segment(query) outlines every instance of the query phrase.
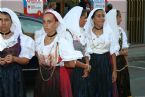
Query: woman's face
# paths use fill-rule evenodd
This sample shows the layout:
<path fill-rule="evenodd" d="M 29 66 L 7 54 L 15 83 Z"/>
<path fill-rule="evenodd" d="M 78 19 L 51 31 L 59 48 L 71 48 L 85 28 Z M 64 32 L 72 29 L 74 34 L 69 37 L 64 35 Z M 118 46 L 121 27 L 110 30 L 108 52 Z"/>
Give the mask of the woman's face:
<path fill-rule="evenodd" d="M 120 12 L 117 16 L 117 25 L 121 25 L 119 24 L 122 22 L 122 18 Z"/>
<path fill-rule="evenodd" d="M 85 24 L 87 20 L 87 12 L 85 12 L 80 18 L 80 19 L 79 23 L 80 27 L 84 27 Z"/>
<path fill-rule="evenodd" d="M 43 26 L 46 33 L 54 33 L 52 32 L 56 31 L 57 25 L 58 27 L 58 22 L 55 18 L 54 15 L 53 15 L 49 13 L 47 15 L 46 13 L 43 17 Z"/>
<path fill-rule="evenodd" d="M 10 16 L 5 14 L 0 13 L 0 31 L 4 33 L 5 33 L 9 32 L 11 27 L 12 23 Z"/>
<path fill-rule="evenodd" d="M 95 14 L 93 19 L 94 23 L 95 26 L 100 28 L 104 26 L 103 25 L 105 20 L 105 14 L 103 10 L 98 10 Z"/>

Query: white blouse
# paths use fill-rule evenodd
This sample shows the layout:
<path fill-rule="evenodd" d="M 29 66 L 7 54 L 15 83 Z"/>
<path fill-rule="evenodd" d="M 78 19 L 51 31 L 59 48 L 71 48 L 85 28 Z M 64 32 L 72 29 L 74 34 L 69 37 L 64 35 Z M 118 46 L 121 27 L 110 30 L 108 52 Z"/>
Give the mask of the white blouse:
<path fill-rule="evenodd" d="M 45 59 L 45 63 L 47 64 L 49 60 L 49 58 L 50 56 L 55 59 L 54 56 L 55 58 L 56 54 L 55 56 L 56 52 L 57 49 L 57 52 L 62 60 L 58 64 L 54 64 L 52 65 L 60 66 L 64 66 L 64 61 L 70 61 L 80 59 L 83 57 L 82 53 L 78 51 L 75 51 L 71 42 L 68 41 L 64 38 L 63 37 L 59 38 L 58 34 L 53 41 L 53 42 L 48 45 L 45 45 L 44 42 L 45 36 L 44 34 L 41 38 L 41 39 L 35 41 L 37 42 L 36 45 L 36 51 L 38 54 L 38 56 L 42 56 L 43 55 Z"/>
<path fill-rule="evenodd" d="M 128 48 L 129 46 L 127 41 L 127 37 L 125 31 L 120 27 L 118 27 L 119 31 L 119 35 L 120 35 L 119 37 L 121 37 L 121 34 L 122 32 L 123 39 L 122 48 Z"/>
<path fill-rule="evenodd" d="M 28 36 L 24 35 L 20 35 L 20 39 L 21 51 L 19 55 L 19 57 L 22 57 L 20 58 L 24 57 L 30 59 L 34 56 L 35 52 L 35 47 L 33 39 Z M 2 48 L 2 50 L 6 48 L 8 48 L 14 46 L 17 42 L 18 44 L 18 35 L 17 37 L 14 33 L 9 39 L 2 39 L 2 43 L 0 43 L 0 44 Z"/>
<path fill-rule="evenodd" d="M 89 54 L 94 53 L 99 54 L 103 54 L 107 52 L 110 52 L 110 54 L 114 54 L 115 52 L 119 51 L 119 46 L 118 39 L 115 39 L 115 35 L 113 35 L 113 33 L 110 27 L 109 26 L 105 26 L 107 27 L 103 28 L 103 34 L 97 37 L 95 34 L 95 33 L 92 32 L 92 30 L 90 31 L 89 36 L 89 42 L 87 44 L 88 47 L 87 52 L 91 53 Z"/>
<path fill-rule="evenodd" d="M 119 32 L 119 38 L 121 38 L 121 33 L 122 35 L 122 49 L 128 48 L 129 46 L 127 42 L 127 38 L 126 34 L 122 28 L 118 26 Z M 118 51 L 115 53 L 117 57 L 119 55 L 119 51 Z"/>

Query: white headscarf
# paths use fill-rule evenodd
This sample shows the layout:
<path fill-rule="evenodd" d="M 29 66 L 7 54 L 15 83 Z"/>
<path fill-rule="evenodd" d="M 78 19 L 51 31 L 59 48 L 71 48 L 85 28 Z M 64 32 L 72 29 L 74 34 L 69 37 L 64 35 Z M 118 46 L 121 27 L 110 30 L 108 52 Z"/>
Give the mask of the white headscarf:
<path fill-rule="evenodd" d="M 21 24 L 19 19 L 17 15 L 10 9 L 6 8 L 0 8 L 0 11 L 3 12 L 7 12 L 10 16 L 12 21 L 12 25 L 10 29 L 12 33 L 13 31 L 15 35 L 17 34 L 18 35 L 22 34 Z"/>
<path fill-rule="evenodd" d="M 61 15 L 57 12 L 53 10 L 48 10 L 50 9 L 46 10 L 44 14 L 49 13 L 49 12 L 53 14 L 57 19 L 59 23 L 57 29 L 56 28 L 57 34 L 57 36 L 60 38 L 65 36 L 66 28 L 63 23 L 63 21 Z M 44 29 L 44 27 L 43 27 L 38 31 L 37 32 L 36 36 L 35 34 L 35 39 L 36 48 L 37 50 L 37 46 L 41 43 L 42 39 L 41 41 L 42 37 L 43 37 L 47 34 L 46 33 Z"/>
<path fill-rule="evenodd" d="M 90 13 L 87 19 L 87 23 L 85 24 L 85 28 L 86 32 L 90 35 L 90 32 L 94 26 L 94 21 L 93 23 L 92 17 L 95 11 L 100 10 L 100 9 L 103 10 L 105 9 L 99 8 L 94 8 Z M 104 26 L 103 29 L 104 31 Z M 105 11 L 104 10 L 104 12 L 105 12 Z M 104 24 L 105 26 L 105 23 Z"/>
<path fill-rule="evenodd" d="M 6 12 L 10 15 L 12 22 L 11 29 L 10 27 L 11 32 L 13 32 L 15 36 L 16 37 L 17 37 L 22 34 L 21 24 L 19 19 L 17 15 L 10 9 L 6 8 L 0 8 L 1 13 L 2 12 Z M 2 36 L 1 35 L 0 33 L 0 51 L 1 51 L 5 48 L 8 46 L 4 43 L 4 40 Z"/>
<path fill-rule="evenodd" d="M 67 61 L 79 59 L 83 57 L 81 52 L 77 51 L 75 51 L 75 50 L 72 43 L 68 41 L 66 41 L 68 40 L 64 38 L 67 37 L 67 33 L 66 28 L 62 19 L 61 15 L 57 12 L 53 10 L 46 10 L 45 13 L 49 13 L 49 12 L 53 14 L 54 14 L 57 19 L 59 23 L 59 24 L 56 30 L 57 31 L 57 35 L 59 39 L 55 40 L 58 42 L 59 42 L 59 48 L 60 52 L 59 50 L 60 56 L 61 56 L 63 60 L 61 61 Z M 39 54 L 43 54 L 42 51 L 44 48 L 45 50 L 45 46 L 43 49 L 40 47 L 43 47 L 42 40 L 42 38 L 44 38 L 44 34 L 43 37 L 42 37 L 38 39 L 34 42 L 36 42 L 36 50 L 38 53 Z M 47 52 L 44 54 L 48 55 L 48 51 L 47 50 L 43 52 Z M 40 33 L 45 33 L 44 29 L 40 29 L 43 31 Z"/>
<path fill-rule="evenodd" d="M 111 29 L 113 33 L 116 37 L 117 40 L 118 38 L 118 34 L 119 32 L 117 24 L 116 15 L 115 11 L 117 10 L 114 9 L 112 10 L 111 10 L 106 14 L 105 15 L 105 21 L 103 27 L 103 32 L 108 32 L 106 31 L 110 29 L 107 28 L 111 28 Z M 85 26 L 85 29 L 88 34 L 90 34 L 90 32 L 94 26 L 94 23 L 92 19 L 92 15 L 93 15 L 95 11 L 100 9 L 105 10 L 101 8 L 96 8 L 94 9 L 90 12 L 90 13 L 88 17 L 87 22 Z"/>
<path fill-rule="evenodd" d="M 71 32 L 72 33 L 76 35 L 79 35 L 80 33 L 80 27 L 79 23 L 83 8 L 78 6 L 73 7 L 65 16 L 64 15 L 63 22 L 64 22 L 66 26 Z"/>
<path fill-rule="evenodd" d="M 58 20 L 59 23 L 57 29 L 56 28 L 57 34 L 61 35 L 65 35 L 62 33 L 66 32 L 66 28 L 63 22 L 61 15 L 57 12 L 53 10 L 48 10 L 50 9 L 46 10 L 44 14 L 49 13 L 49 12 L 55 15 L 55 16 Z M 38 34 L 40 34 L 36 36 L 36 38 L 37 38 L 41 37 L 39 35 L 46 35 L 46 33 L 43 26 L 39 31 Z"/>
<path fill-rule="evenodd" d="M 117 39 L 119 38 L 119 31 L 117 23 L 117 10 L 115 9 L 111 9 L 106 15 L 106 25 L 108 23 L 113 31 L 115 36 L 116 36 L 116 40 Z"/>

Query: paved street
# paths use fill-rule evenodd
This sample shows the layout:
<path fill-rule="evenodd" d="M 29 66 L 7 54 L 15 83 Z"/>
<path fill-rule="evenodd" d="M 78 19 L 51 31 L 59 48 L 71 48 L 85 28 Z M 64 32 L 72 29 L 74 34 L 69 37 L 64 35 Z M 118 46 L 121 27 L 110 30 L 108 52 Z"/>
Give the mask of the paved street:
<path fill-rule="evenodd" d="M 135 61 L 129 62 L 129 66 L 130 78 L 131 86 L 132 96 L 135 97 L 145 97 L 145 60 L 141 60 L 139 61 Z"/>
<path fill-rule="evenodd" d="M 129 68 L 130 78 L 131 86 L 132 96 L 135 97 L 145 97 L 145 44 L 141 44 L 137 45 L 134 45 L 130 46 L 129 50 L 129 54 L 128 58 L 129 62 Z"/>

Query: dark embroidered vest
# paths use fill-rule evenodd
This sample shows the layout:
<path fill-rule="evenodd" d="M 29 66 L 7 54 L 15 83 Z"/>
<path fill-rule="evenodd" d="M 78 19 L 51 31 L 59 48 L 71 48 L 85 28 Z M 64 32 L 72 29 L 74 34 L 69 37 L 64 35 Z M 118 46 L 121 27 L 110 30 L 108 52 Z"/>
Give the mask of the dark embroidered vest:
<path fill-rule="evenodd" d="M 123 39 L 123 35 L 120 29 L 119 28 L 120 36 L 119 40 L 120 50 L 122 49 Z"/>
<path fill-rule="evenodd" d="M 8 48 L 6 48 L 2 51 L 0 51 L 0 57 L 4 58 L 6 55 L 10 54 L 14 56 L 17 56 L 18 57 L 21 51 L 20 39 L 20 35 L 17 40 L 19 42 L 17 43 L 13 46 Z"/>

